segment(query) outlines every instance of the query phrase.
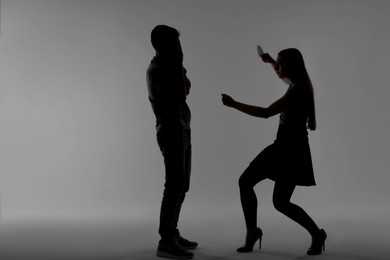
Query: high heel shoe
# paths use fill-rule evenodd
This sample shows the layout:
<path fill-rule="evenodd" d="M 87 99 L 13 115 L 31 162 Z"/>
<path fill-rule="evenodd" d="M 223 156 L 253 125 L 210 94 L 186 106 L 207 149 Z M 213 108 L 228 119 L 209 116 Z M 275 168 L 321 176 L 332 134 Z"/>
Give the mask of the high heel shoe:
<path fill-rule="evenodd" d="M 317 239 L 314 239 L 313 238 L 311 247 L 308 249 L 307 254 L 308 255 L 318 255 L 322 253 L 322 251 L 325 251 L 325 241 L 327 237 L 327 236 L 326 232 L 322 229 L 320 231 L 320 234 Z"/>
<path fill-rule="evenodd" d="M 255 232 L 251 234 L 247 233 L 245 244 L 241 247 L 237 249 L 237 252 L 243 253 L 250 252 L 252 251 L 254 246 L 258 239 L 259 241 L 259 249 L 261 249 L 261 245 L 263 233 L 261 229 L 257 227 Z"/>

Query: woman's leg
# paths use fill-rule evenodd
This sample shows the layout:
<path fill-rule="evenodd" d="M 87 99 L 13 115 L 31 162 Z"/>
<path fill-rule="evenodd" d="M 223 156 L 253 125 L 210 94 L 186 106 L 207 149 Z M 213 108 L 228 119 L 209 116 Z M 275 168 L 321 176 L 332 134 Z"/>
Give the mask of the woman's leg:
<path fill-rule="evenodd" d="M 246 226 L 248 230 L 255 230 L 257 227 L 257 206 L 258 204 L 256 195 L 254 190 L 254 186 L 259 182 L 266 179 L 265 175 L 261 173 L 261 169 L 252 162 L 247 169 L 243 173 L 240 177 L 239 180 L 240 195 L 241 203 L 244 215 Z"/>
<path fill-rule="evenodd" d="M 290 202 L 291 197 L 295 188 L 295 185 L 276 181 L 275 183 L 273 195 L 273 204 L 277 210 L 285 215 L 299 224 L 303 227 L 311 234 L 312 238 L 316 238 L 320 234 L 320 230 L 316 224 L 308 214 L 300 207 Z"/>
<path fill-rule="evenodd" d="M 241 253 L 247 252 L 251 252 L 258 239 L 259 241 L 259 248 L 261 248 L 261 243 L 262 233 L 261 229 L 257 227 L 257 200 L 255 192 L 254 187 L 257 183 L 266 178 L 264 174 L 261 173 L 255 163 L 252 162 L 250 165 L 239 178 L 240 196 L 244 216 L 247 229 L 245 243 L 245 244 L 236 250 Z"/>

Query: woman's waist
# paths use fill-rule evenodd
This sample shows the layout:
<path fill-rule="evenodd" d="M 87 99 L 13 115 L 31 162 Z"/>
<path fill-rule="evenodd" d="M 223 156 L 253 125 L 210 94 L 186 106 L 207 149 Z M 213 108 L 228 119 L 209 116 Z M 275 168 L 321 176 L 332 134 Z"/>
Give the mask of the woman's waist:
<path fill-rule="evenodd" d="M 299 125 L 283 124 L 279 124 L 277 134 L 277 140 L 290 141 L 303 141 L 308 140 L 308 134 L 307 130 L 306 125 Z"/>

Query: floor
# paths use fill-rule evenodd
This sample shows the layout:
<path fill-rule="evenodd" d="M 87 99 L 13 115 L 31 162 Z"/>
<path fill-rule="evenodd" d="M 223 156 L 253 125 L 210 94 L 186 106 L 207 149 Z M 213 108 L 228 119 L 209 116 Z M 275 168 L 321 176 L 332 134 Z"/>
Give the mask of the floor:
<path fill-rule="evenodd" d="M 194 259 L 205 260 L 239 259 L 254 260 L 264 259 L 271 260 L 303 259 L 328 260 L 369 260 L 390 259 L 390 226 L 388 218 L 380 217 L 369 219 L 363 217 L 352 219 L 324 218 L 320 220 L 328 235 L 325 252 L 319 256 L 306 256 L 306 250 L 310 244 L 310 238 L 300 227 L 283 216 L 267 217 L 262 220 L 262 226 L 264 234 L 262 250 L 255 249 L 251 254 L 239 254 L 234 250 L 244 242 L 244 231 L 242 218 L 239 214 L 235 215 L 224 214 L 222 219 L 216 215 L 193 218 L 189 218 L 188 214 L 184 214 L 181 224 L 181 231 L 184 236 L 198 241 L 200 246 L 194 251 L 195 255 Z M 64 259 L 81 260 L 147 260 L 160 259 L 154 255 L 158 239 L 156 221 L 150 221 L 154 216 L 138 219 L 114 218 L 91 219 L 63 218 L 25 218 L 12 219 L 2 218 L 0 228 L 0 260 L 60 260 Z"/>

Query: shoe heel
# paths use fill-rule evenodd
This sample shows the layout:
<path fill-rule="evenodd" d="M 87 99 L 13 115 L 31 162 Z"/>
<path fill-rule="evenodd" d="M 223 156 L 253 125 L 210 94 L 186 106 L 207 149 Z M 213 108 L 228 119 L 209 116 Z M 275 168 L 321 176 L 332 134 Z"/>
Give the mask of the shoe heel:
<path fill-rule="evenodd" d="M 259 235 L 258 240 L 259 238 L 259 251 L 261 249 L 262 243 L 263 232 L 259 227 L 258 229 Z"/>
<path fill-rule="evenodd" d="M 325 240 L 322 246 L 323 251 L 325 251 Z"/>

